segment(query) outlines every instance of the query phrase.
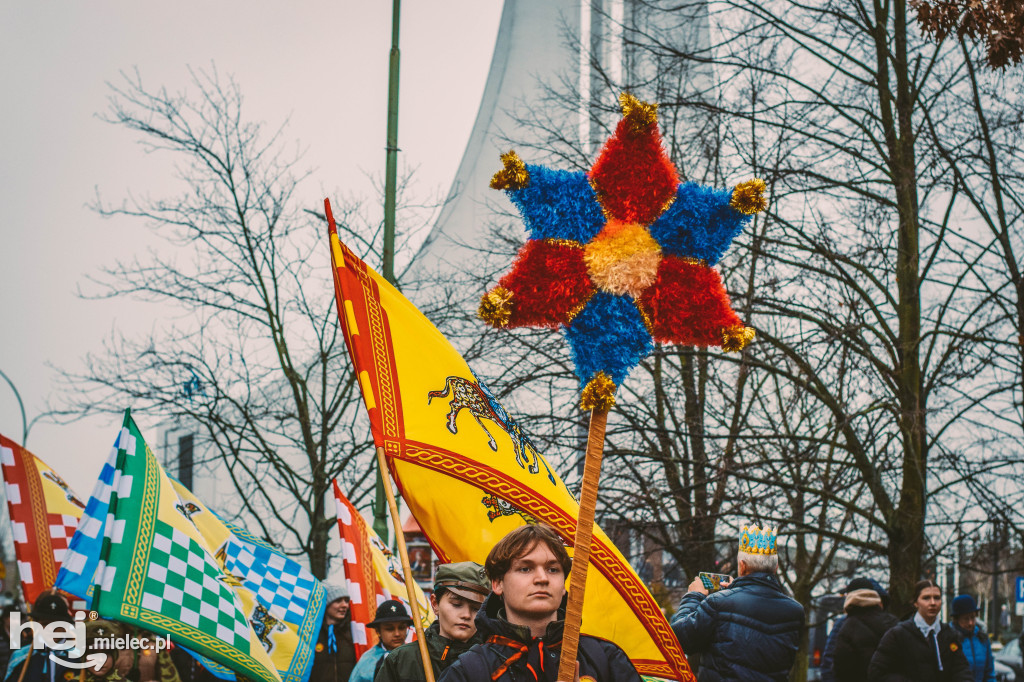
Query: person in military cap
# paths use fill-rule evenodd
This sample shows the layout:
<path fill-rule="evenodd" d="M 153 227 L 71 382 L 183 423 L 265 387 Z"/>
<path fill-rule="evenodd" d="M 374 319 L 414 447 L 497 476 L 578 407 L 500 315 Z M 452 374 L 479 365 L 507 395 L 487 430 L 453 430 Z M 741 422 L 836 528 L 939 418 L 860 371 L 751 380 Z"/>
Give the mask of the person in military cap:
<path fill-rule="evenodd" d="M 104 654 L 105 658 L 98 668 L 84 668 L 84 682 L 92 682 L 102 680 L 106 682 L 119 682 L 126 679 L 115 667 L 119 654 L 111 642 L 119 635 L 107 620 L 95 620 L 86 623 L 86 634 L 88 645 L 86 656 L 98 653 Z"/>
<path fill-rule="evenodd" d="M 438 619 L 429 626 L 424 635 L 434 674 L 435 681 L 462 654 L 479 641 L 474 620 L 476 613 L 491 590 L 483 567 L 478 563 L 468 561 L 442 565 L 437 570 L 429 603 Z M 418 643 L 414 642 L 402 645 L 386 656 L 375 678 L 375 682 L 418 682 L 426 680 Z"/>
<path fill-rule="evenodd" d="M 344 583 L 324 582 L 326 605 L 322 624 L 314 651 L 314 661 L 309 682 L 347 682 L 357 664 L 351 626 L 350 595 Z"/>
<path fill-rule="evenodd" d="M 367 624 L 378 632 L 379 643 L 361 656 L 350 678 L 350 682 L 373 682 L 378 669 L 382 660 L 388 653 L 405 643 L 408 634 L 408 630 L 413 624 L 412 620 L 403 604 L 396 600 L 388 600 L 383 602 L 378 606 L 375 619 Z"/>

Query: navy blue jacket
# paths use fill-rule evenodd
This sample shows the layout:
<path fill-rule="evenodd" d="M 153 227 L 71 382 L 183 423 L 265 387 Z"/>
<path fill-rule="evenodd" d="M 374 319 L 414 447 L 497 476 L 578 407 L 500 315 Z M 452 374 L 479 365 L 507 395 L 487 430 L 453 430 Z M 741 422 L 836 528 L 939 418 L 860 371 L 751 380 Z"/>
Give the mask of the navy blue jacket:
<path fill-rule="evenodd" d="M 836 618 L 828 636 L 824 650 L 821 657 L 820 674 L 820 682 L 835 682 L 836 680 L 834 669 L 834 660 L 839 631 L 846 619 L 845 614 Z"/>
<path fill-rule="evenodd" d="M 996 682 L 994 667 L 994 658 L 990 642 L 987 635 L 981 627 L 976 625 L 972 632 L 966 632 L 954 623 L 951 623 L 953 630 L 960 638 L 961 645 L 976 682 Z"/>
<path fill-rule="evenodd" d="M 729 587 L 707 596 L 695 591 L 684 595 L 671 624 L 686 655 L 702 653 L 698 677 L 699 682 L 716 682 L 722 680 L 781 682 L 787 680 L 795 659 L 805 619 L 803 606 L 785 594 L 776 576 L 768 573 L 755 573 L 735 579 Z"/>
<path fill-rule="evenodd" d="M 443 672 L 438 682 L 480 682 L 487 679 L 496 682 L 554 682 L 557 678 L 564 621 L 560 620 L 550 623 L 544 637 L 533 637 L 528 628 L 511 624 L 504 617 L 504 603 L 501 597 L 492 593 L 487 598 L 475 618 L 478 634 L 484 641 L 463 654 Z M 612 642 L 584 635 L 580 639 L 577 658 L 581 678 L 588 676 L 597 682 L 641 682 L 641 678 L 624 652 Z M 564 600 L 558 618 L 564 618 Z"/>

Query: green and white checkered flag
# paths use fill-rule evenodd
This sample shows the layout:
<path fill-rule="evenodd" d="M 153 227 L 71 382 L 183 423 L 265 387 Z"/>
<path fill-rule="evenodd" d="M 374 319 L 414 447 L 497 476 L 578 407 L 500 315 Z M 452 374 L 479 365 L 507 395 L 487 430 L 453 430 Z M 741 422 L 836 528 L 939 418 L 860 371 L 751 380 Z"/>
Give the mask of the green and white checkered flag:
<path fill-rule="evenodd" d="M 145 441 L 127 410 L 118 444 L 118 455 L 99 566 L 96 572 L 93 607 L 100 615 L 136 625 L 158 635 L 169 635 L 174 642 L 203 655 L 253 680 L 280 682 L 279 675 L 251 626 L 232 586 L 233 579 L 222 568 L 191 519 L 192 510 L 180 498 Z"/>

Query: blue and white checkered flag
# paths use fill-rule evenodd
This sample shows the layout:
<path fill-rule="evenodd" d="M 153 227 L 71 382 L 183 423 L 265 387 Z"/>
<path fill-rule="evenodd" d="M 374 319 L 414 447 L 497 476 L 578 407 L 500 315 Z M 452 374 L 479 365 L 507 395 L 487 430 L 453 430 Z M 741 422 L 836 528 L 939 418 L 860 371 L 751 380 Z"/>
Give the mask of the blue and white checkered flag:
<path fill-rule="evenodd" d="M 244 586 L 250 590 L 267 610 L 275 617 L 288 623 L 301 624 L 309 609 L 312 595 L 319 585 L 317 579 L 299 563 L 268 547 L 247 542 L 238 537 L 236 529 L 232 528 L 235 534 L 226 545 L 226 570 L 241 580 Z"/>
<path fill-rule="evenodd" d="M 116 466 L 119 448 L 134 452 L 134 439 L 127 429 L 122 428 L 102 469 L 100 475 L 69 545 L 56 580 L 56 588 L 90 601 L 104 536 L 112 493 L 125 484 L 130 485 L 130 481 L 122 480 Z"/>

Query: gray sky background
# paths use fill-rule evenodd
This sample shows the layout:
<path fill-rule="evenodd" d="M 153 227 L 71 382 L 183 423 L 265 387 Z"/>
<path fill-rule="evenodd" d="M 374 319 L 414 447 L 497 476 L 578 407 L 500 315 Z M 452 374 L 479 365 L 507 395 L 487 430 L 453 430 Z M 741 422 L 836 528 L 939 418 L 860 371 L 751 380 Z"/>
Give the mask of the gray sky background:
<path fill-rule="evenodd" d="M 368 2 L 218 2 L 136 3 L 95 0 L 57 3 L 7 2 L 0 4 L 0 278 L 0 367 L 19 387 L 30 419 L 41 411 L 54 387 L 51 364 L 74 369 L 86 352 L 97 351 L 113 328 L 148 329 L 160 320 L 155 306 L 78 299 L 76 288 L 105 261 L 144 249 L 157 241 L 139 222 L 100 219 L 86 207 L 99 189 L 105 199 L 119 201 L 129 191 L 170 196 L 177 187 L 168 157 L 146 155 L 129 132 L 101 122 L 95 115 L 106 109 L 107 83 L 118 81 L 120 71 L 138 68 L 147 86 L 180 90 L 189 81 L 187 67 L 208 68 L 213 62 L 222 75 L 234 75 L 246 98 L 243 114 L 274 129 L 290 117 L 284 139 L 297 140 L 308 150 L 303 161 L 315 170 L 302 201 L 318 208 L 324 192 L 340 189 L 373 198 L 369 174 L 383 174 L 391 2 Z M 402 7 L 400 144 L 403 164 L 417 167 L 417 189 L 424 193 L 447 191 L 468 138 L 484 86 L 502 8 L 501 0 L 406 1 Z M 61 473 L 78 493 L 87 497 L 119 428 L 120 419 L 97 418 L 64 427 L 40 421 L 31 430 L 27 447 Z M 0 433 L 21 440 L 21 415 L 12 391 L 0 379 Z M 155 442 L 157 425 L 142 418 L 139 425 Z"/>

